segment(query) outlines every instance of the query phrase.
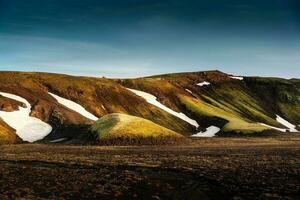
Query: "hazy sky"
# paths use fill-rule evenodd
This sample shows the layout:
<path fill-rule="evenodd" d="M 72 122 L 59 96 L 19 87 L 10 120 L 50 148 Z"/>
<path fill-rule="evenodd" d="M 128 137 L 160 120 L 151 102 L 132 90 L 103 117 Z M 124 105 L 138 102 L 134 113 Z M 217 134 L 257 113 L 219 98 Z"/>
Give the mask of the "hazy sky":
<path fill-rule="evenodd" d="M 35 0 L 0 0 L 0 70 L 47 71 L 74 74 L 115 77 L 130 77 L 184 71 L 197 71 L 215 69 L 234 74 L 291 77 L 300 78 L 300 0 L 294 0 L 170 0 Z"/>

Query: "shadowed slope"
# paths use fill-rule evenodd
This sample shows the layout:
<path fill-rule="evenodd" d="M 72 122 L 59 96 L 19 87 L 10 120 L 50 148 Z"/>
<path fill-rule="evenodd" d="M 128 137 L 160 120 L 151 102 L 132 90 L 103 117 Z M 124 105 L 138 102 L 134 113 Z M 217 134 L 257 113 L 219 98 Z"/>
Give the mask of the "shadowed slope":
<path fill-rule="evenodd" d="M 197 72 L 170 74 L 134 79 L 130 79 L 118 80 L 119 83 L 131 88 L 147 92 L 156 96 L 160 102 L 177 111 L 181 111 L 197 121 L 202 128 L 206 128 L 212 124 L 221 128 L 223 132 L 238 133 L 249 133 L 260 132 L 271 129 L 259 123 L 264 123 L 275 127 L 286 128 L 276 120 L 276 114 L 282 115 L 286 119 L 296 124 L 300 123 L 299 115 L 300 111 L 299 107 L 300 105 L 299 101 L 300 97 L 299 87 L 300 81 L 296 79 L 291 80 L 268 78 L 241 77 L 237 78 L 233 78 L 229 75 L 218 71 L 209 71 L 205 72 Z M 205 82 L 207 84 L 200 84 Z"/>

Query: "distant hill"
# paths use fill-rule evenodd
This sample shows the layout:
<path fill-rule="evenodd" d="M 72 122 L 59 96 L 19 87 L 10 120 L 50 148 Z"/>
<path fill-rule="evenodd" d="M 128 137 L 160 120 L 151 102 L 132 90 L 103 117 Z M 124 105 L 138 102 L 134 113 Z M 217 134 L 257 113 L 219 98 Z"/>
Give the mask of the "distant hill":
<path fill-rule="evenodd" d="M 82 143 L 86 142 L 86 138 L 93 140 L 91 128 L 97 119 L 115 120 L 116 115 L 108 115 L 114 113 L 122 113 L 127 115 L 130 122 L 128 127 L 134 124 L 135 119 L 145 119 L 166 130 L 178 133 L 185 136 L 189 136 L 200 132 L 211 126 L 221 128 L 217 135 L 227 135 L 262 134 L 268 132 L 295 132 L 299 130 L 300 118 L 300 79 L 289 79 L 233 76 L 219 71 L 207 71 L 205 72 L 177 73 L 132 79 L 114 79 L 72 76 L 60 74 L 15 72 L 0 72 L 0 92 L 15 95 L 24 99 L 30 104 L 30 120 L 36 119 L 46 123 L 52 127 L 51 132 L 40 142 L 72 142 L 73 138 L 78 142 L 82 137 Z M 17 101 L 0 95 L 0 140 L 4 143 L 13 143 L 19 141 L 13 138 L 22 130 L 13 130 L 13 126 L 7 117 L 11 116 L 10 112 L 23 112 L 24 108 L 18 111 L 19 107 L 24 107 L 24 102 Z M 141 123 L 140 127 L 135 125 L 135 132 L 146 133 L 148 129 Z M 29 135 L 33 131 L 40 131 L 39 126 L 31 127 L 30 123 L 26 124 Z M 118 129 L 119 135 L 125 136 L 126 132 L 125 127 Z M 120 119 L 124 119 L 123 115 L 117 115 Z M 149 134 L 156 128 L 149 129 Z"/>

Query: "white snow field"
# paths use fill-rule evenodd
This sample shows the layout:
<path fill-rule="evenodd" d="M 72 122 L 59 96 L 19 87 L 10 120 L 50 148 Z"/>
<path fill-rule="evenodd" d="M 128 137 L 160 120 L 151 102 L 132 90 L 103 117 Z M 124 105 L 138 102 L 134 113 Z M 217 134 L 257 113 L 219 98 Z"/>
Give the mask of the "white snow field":
<path fill-rule="evenodd" d="M 245 78 L 241 77 L 235 76 L 230 76 L 231 79 L 243 80 Z"/>
<path fill-rule="evenodd" d="M 10 112 L 0 111 L 0 116 L 3 120 L 3 121 L 16 130 L 16 133 L 23 141 L 32 142 L 42 139 L 46 136 L 52 131 L 52 127 L 48 124 L 37 118 L 33 117 L 30 116 L 31 108 L 31 106 L 27 100 L 19 96 L 8 93 L 0 92 L 0 95 L 12 99 L 19 101 L 25 104 L 27 108 L 19 107 L 19 110 Z"/>
<path fill-rule="evenodd" d="M 210 83 L 205 81 L 202 82 L 197 84 L 197 85 L 201 87 L 206 85 L 210 85 Z"/>
<path fill-rule="evenodd" d="M 217 133 L 221 130 L 219 127 L 213 126 L 209 126 L 211 127 L 206 128 L 206 131 L 197 133 L 190 136 L 193 137 L 214 137 L 216 134 Z"/>
<path fill-rule="evenodd" d="M 197 129 L 199 126 L 199 124 L 194 120 L 185 115 L 186 114 L 176 112 L 157 101 L 157 97 L 154 96 L 154 95 L 141 91 L 133 89 L 127 88 L 129 90 L 139 96 L 143 98 L 149 103 L 160 108 L 169 113 L 179 118 L 196 127 Z"/>
<path fill-rule="evenodd" d="M 259 124 L 266 126 L 270 128 L 275 129 L 282 132 L 288 132 L 286 131 L 293 132 L 299 132 L 296 128 L 296 126 L 292 124 L 278 115 L 276 115 L 276 121 L 280 123 L 289 129 L 280 128 L 272 126 L 262 123 Z"/>
<path fill-rule="evenodd" d="M 94 121 L 98 120 L 98 117 L 97 117 L 91 113 L 86 110 L 85 108 L 78 104 L 72 101 L 59 96 L 52 93 L 48 92 L 51 96 L 55 98 L 58 102 L 59 103 L 72 110 L 80 114 L 85 117 Z"/>

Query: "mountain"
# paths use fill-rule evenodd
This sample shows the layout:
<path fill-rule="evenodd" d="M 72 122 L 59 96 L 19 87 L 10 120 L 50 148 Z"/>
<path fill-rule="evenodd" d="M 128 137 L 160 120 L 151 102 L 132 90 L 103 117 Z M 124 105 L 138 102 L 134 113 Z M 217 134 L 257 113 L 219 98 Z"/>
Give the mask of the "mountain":
<path fill-rule="evenodd" d="M 115 79 L 73 76 L 59 74 L 15 72 L 0 72 L 0 133 L 0 143 L 14 143 L 20 141 L 19 136 L 23 141 L 34 142 L 53 142 L 84 143 L 93 140 L 101 140 L 101 131 L 103 122 L 118 120 L 118 129 L 111 128 L 116 131 L 110 134 L 128 136 L 127 128 L 134 127 L 135 133 L 144 133 L 148 131 L 150 136 L 158 126 L 162 131 L 187 136 L 213 135 L 209 131 L 214 130 L 216 135 L 232 135 L 259 134 L 281 132 L 298 132 L 300 122 L 300 79 L 290 79 L 251 77 L 236 77 L 217 71 L 207 71 L 205 72 L 178 73 L 131 79 Z M 140 127 L 133 122 L 140 121 Z M 100 127 L 95 131 L 94 126 Z"/>

